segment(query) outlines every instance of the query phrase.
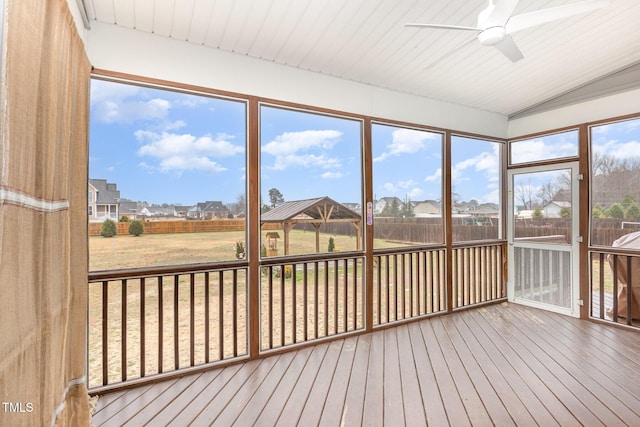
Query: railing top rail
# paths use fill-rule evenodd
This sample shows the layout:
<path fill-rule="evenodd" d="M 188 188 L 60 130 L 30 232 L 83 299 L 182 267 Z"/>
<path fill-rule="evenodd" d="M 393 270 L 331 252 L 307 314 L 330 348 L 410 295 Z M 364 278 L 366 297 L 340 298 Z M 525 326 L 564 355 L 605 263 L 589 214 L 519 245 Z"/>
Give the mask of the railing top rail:
<path fill-rule="evenodd" d="M 616 247 L 590 247 L 589 250 L 590 253 L 603 253 L 617 255 L 628 255 L 634 257 L 640 257 L 640 250 L 636 249 L 624 249 Z"/>
<path fill-rule="evenodd" d="M 446 246 L 441 244 L 437 244 L 433 245 L 424 245 L 408 246 L 392 248 L 383 248 L 374 250 L 374 256 L 395 254 L 416 252 L 438 250 L 442 250 L 446 249 Z"/>
<path fill-rule="evenodd" d="M 132 278 L 164 276 L 179 274 L 181 275 L 186 274 L 210 271 L 227 270 L 239 269 L 248 267 L 248 263 L 246 260 L 234 261 L 209 263 L 178 265 L 149 267 L 108 270 L 92 271 L 88 273 L 88 282 L 97 282 L 107 280 L 114 280 Z"/>
<path fill-rule="evenodd" d="M 321 261 L 351 258 L 360 258 L 364 257 L 364 253 L 359 251 L 345 251 L 343 252 L 337 252 L 295 256 L 283 256 L 263 258 L 260 262 L 260 266 L 266 266 L 288 264 L 296 264 L 300 263 Z"/>
<path fill-rule="evenodd" d="M 496 240 L 489 240 L 475 241 L 455 242 L 451 245 L 454 249 L 458 248 L 475 247 L 499 246 L 506 244 L 506 239 L 498 239 Z"/>

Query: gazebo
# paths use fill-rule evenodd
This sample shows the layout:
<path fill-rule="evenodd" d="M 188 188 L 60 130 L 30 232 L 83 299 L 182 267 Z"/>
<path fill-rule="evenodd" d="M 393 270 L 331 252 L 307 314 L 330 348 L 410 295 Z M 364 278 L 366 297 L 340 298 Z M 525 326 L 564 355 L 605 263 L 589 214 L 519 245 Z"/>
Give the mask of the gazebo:
<path fill-rule="evenodd" d="M 352 224 L 356 230 L 356 248 L 361 249 L 362 232 L 361 229 L 361 215 L 349 208 L 325 196 L 325 197 L 294 201 L 289 201 L 266 212 L 261 215 L 261 225 L 268 223 L 281 223 L 284 234 L 284 247 L 285 255 L 289 255 L 289 231 L 297 224 L 314 224 L 316 235 L 316 253 L 320 252 L 319 228 L 323 223 L 332 222 L 347 222 Z"/>

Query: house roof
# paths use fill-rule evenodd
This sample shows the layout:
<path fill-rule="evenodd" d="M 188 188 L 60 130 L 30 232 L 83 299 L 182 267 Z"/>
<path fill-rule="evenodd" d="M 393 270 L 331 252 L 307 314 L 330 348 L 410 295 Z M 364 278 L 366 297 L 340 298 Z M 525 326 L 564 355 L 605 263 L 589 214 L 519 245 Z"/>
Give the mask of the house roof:
<path fill-rule="evenodd" d="M 412 1 L 356 0 L 327 2 L 313 1 L 266 0 L 240 2 L 236 0 L 194 1 L 171 0 L 134 2 L 118 0 L 82 0 L 93 31 L 108 31 L 125 28 L 255 59 L 405 93 L 441 100 L 510 116 L 568 95 L 592 97 L 640 86 L 640 33 L 637 29 L 640 6 L 639 0 L 613 0 L 604 8 L 524 29 L 513 34 L 513 38 L 525 58 L 513 64 L 494 47 L 480 45 L 475 32 L 412 28 L 403 25 L 412 22 L 476 27 L 479 13 L 487 7 L 487 0 L 452 1 L 448 0 Z M 519 0 L 510 15 L 516 15 L 571 3 L 579 0 Z"/>
<path fill-rule="evenodd" d="M 109 183 L 104 179 L 89 179 L 89 183 L 96 189 L 97 193 L 96 204 L 105 205 L 119 204 L 120 198 L 120 192 L 117 188 L 117 184 Z"/>
<path fill-rule="evenodd" d="M 335 201 L 328 197 L 317 198 L 286 202 L 266 212 L 261 215 L 261 222 L 264 223 L 274 222 L 279 223 L 295 219 L 327 221 L 336 220 L 360 220 L 361 216 L 351 209 Z"/>

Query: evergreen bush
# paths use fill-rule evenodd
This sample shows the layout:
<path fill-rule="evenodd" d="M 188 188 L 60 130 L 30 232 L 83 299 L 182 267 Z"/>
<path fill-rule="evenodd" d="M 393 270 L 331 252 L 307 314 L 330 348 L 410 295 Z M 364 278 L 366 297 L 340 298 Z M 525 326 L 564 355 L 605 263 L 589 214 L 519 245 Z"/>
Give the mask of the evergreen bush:
<path fill-rule="evenodd" d="M 102 223 L 100 235 L 103 237 L 112 237 L 116 235 L 117 233 L 116 225 L 114 221 L 110 219 L 107 219 Z"/>
<path fill-rule="evenodd" d="M 144 227 L 143 223 L 139 220 L 134 220 L 130 222 L 128 230 L 130 234 L 137 237 L 144 233 Z"/>

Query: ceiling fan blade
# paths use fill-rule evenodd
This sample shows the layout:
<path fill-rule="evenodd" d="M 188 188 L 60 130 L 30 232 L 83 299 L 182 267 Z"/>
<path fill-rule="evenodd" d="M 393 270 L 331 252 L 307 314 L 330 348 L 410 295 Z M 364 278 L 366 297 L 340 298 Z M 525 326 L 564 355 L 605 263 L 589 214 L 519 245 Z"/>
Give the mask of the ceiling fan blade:
<path fill-rule="evenodd" d="M 497 4 L 495 4 L 493 9 L 490 15 L 490 20 L 494 22 L 499 22 L 501 26 L 507 22 L 513 12 L 519 1 L 520 0 L 498 0 Z"/>
<path fill-rule="evenodd" d="M 412 23 L 408 23 L 404 25 L 407 27 L 426 28 L 439 29 L 454 30 L 477 31 L 481 31 L 481 29 L 474 27 L 459 26 L 451 25 L 430 24 Z"/>
<path fill-rule="evenodd" d="M 493 46 L 502 53 L 512 62 L 516 62 L 524 58 L 524 57 L 511 36 L 507 35 L 502 41 Z"/>
<path fill-rule="evenodd" d="M 517 15 L 511 17 L 505 26 L 507 34 L 512 34 L 521 30 L 560 19 L 592 11 L 609 5 L 609 0 L 585 0 L 565 5 L 554 7 Z"/>

